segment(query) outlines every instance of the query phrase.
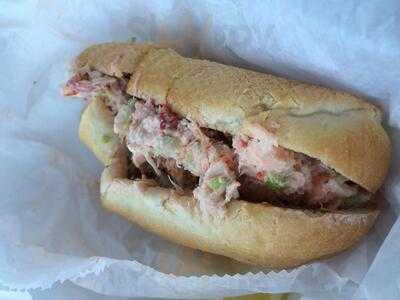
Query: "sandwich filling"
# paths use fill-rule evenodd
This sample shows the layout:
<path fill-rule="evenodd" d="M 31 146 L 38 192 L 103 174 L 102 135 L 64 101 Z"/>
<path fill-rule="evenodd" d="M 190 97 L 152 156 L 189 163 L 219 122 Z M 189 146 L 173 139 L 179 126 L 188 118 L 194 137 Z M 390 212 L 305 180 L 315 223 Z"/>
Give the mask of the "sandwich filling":
<path fill-rule="evenodd" d="M 150 100 L 146 101 L 132 97 L 125 92 L 128 79 L 111 77 L 96 71 L 91 71 L 74 75 L 66 84 L 63 91 L 65 96 L 76 96 L 89 100 L 95 97 L 100 97 L 114 114 L 114 131 L 130 151 L 132 164 L 140 171 L 142 177 L 152 177 L 172 186 L 179 191 L 193 190 L 193 194 L 204 212 L 212 212 L 223 209 L 226 203 L 234 199 L 240 198 L 248 201 L 269 202 L 291 207 L 321 208 L 331 210 L 343 208 L 363 206 L 372 195 L 359 186 L 325 165 L 321 161 L 279 146 L 275 134 L 279 124 L 274 124 L 267 130 L 256 125 L 251 128 L 249 135 L 239 134 L 232 137 L 212 129 L 199 127 L 194 121 L 179 116 L 170 110 L 166 104 L 159 105 Z"/>

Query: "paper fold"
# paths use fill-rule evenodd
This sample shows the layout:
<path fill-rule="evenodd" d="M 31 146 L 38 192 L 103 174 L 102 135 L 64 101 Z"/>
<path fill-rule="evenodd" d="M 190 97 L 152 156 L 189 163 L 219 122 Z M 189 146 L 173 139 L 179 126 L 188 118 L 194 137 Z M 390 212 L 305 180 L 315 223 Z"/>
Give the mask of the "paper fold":
<path fill-rule="evenodd" d="M 45 0 L 41 1 L 3 3 L 0 13 L 0 56 L 2 60 L 0 76 L 0 188 L 3 197 L 0 206 L 0 285 L 15 289 L 49 288 L 56 282 L 69 280 L 83 287 L 108 295 L 189 298 L 213 297 L 262 292 L 295 292 L 312 295 L 327 292 L 347 300 L 354 294 L 372 296 L 377 289 L 390 298 L 399 287 L 398 242 L 399 226 L 395 226 L 379 251 L 382 243 L 398 215 L 400 205 L 400 187 L 398 170 L 400 166 L 400 68 L 399 3 L 395 1 L 349 1 L 339 4 L 320 2 L 253 1 L 249 3 L 232 1 L 112 1 L 75 1 L 59 2 Z M 182 54 L 209 59 L 347 90 L 367 97 L 385 111 L 385 123 L 394 145 L 392 169 L 384 190 L 387 203 L 374 229 L 354 248 L 330 259 L 310 264 L 288 271 L 275 272 L 250 268 L 227 259 L 193 250 L 169 243 L 100 208 L 98 182 L 102 166 L 79 141 L 77 134 L 80 113 L 84 105 L 81 101 L 60 97 L 60 86 L 68 77 L 68 66 L 74 56 L 90 44 L 108 41 L 126 41 L 135 36 L 138 41 L 160 42 L 172 46 Z M 389 279 L 393 284 L 386 290 Z"/>

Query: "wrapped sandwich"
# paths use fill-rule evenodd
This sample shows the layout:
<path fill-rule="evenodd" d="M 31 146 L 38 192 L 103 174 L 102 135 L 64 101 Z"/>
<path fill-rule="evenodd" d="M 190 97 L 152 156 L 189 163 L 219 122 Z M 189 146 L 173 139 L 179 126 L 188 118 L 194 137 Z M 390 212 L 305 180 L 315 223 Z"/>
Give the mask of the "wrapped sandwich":
<path fill-rule="evenodd" d="M 245 263 L 273 268 L 287 268 L 332 255 L 353 246 L 370 229 L 378 215 L 379 199 L 377 192 L 386 175 L 390 160 L 390 141 L 381 124 L 383 116 L 377 107 L 355 96 L 342 92 L 204 60 L 184 58 L 173 50 L 152 44 L 111 43 L 92 46 L 81 53 L 73 63 L 73 74 L 63 88 L 64 96 L 82 97 L 88 103 L 82 115 L 79 131 L 80 138 L 105 166 L 101 179 L 101 202 L 104 207 L 165 238 L 186 246 L 229 257 Z"/>

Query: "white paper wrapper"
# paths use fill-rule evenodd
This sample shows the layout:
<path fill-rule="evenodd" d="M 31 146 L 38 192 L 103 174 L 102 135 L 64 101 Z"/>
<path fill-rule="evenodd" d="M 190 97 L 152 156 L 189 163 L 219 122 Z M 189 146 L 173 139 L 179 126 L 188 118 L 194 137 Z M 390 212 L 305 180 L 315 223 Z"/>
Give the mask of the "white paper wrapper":
<path fill-rule="evenodd" d="M 324 292 L 339 298 L 376 299 L 376 290 L 383 299 L 399 298 L 400 275 L 399 246 L 400 225 L 398 221 L 378 253 L 379 248 L 397 217 L 400 205 L 400 186 L 398 172 L 400 161 L 400 59 L 400 4 L 396 1 L 339 1 L 334 2 L 316 1 L 111 1 L 44 1 L 0 1 L 0 162 L 0 187 L 2 200 L 0 206 L 0 285 L 15 289 L 50 288 L 54 283 L 69 280 L 83 287 L 108 295 L 183 298 L 201 298 L 264 292 L 296 292 L 306 294 L 309 300 Z M 357 247 L 334 258 L 294 269 L 277 272 L 249 268 L 227 259 L 174 245 L 146 232 L 118 217 L 99 209 L 98 183 L 101 167 L 94 157 L 78 140 L 77 131 L 82 102 L 60 97 L 59 88 L 66 79 L 69 62 L 79 51 L 94 43 L 109 41 L 125 41 L 135 36 L 138 41 L 155 41 L 170 45 L 183 54 L 205 58 L 343 89 L 365 96 L 385 110 L 394 147 L 392 170 L 384 191 L 388 202 L 375 228 Z"/>

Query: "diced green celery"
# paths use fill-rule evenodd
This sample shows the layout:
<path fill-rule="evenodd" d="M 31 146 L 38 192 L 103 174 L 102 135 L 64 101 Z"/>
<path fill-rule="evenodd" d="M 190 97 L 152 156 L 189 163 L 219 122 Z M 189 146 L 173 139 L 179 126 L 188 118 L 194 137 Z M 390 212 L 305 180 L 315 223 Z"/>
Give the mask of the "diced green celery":
<path fill-rule="evenodd" d="M 226 179 L 220 176 L 212 179 L 211 180 L 208 184 L 209 187 L 213 190 L 219 190 L 221 188 L 226 186 L 227 184 L 227 183 Z"/>
<path fill-rule="evenodd" d="M 107 134 L 103 134 L 102 138 L 102 142 L 105 143 L 109 143 L 111 141 L 112 137 L 111 135 Z"/>
<path fill-rule="evenodd" d="M 270 173 L 267 178 L 265 182 L 266 186 L 273 191 L 277 191 L 281 190 L 286 187 L 287 184 L 285 176 L 278 174 L 274 173 Z"/>

